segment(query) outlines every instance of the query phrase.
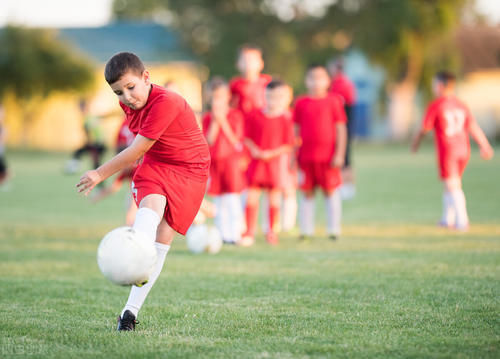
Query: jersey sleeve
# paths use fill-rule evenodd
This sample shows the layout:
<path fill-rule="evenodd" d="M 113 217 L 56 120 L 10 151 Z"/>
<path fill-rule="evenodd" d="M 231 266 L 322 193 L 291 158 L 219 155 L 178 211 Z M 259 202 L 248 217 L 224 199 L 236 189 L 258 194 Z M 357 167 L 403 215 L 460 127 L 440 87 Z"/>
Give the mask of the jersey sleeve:
<path fill-rule="evenodd" d="M 335 123 L 343 123 L 343 124 L 347 123 L 347 119 L 344 107 L 341 100 L 338 96 L 334 96 L 333 98 L 332 96 L 332 103 L 334 119 Z"/>
<path fill-rule="evenodd" d="M 232 119 L 231 123 L 232 125 L 232 129 L 235 135 L 238 140 L 242 140 L 244 137 L 245 130 L 244 125 L 244 120 L 243 115 L 239 110 L 235 110 L 231 112 Z"/>
<path fill-rule="evenodd" d="M 143 122 L 139 131 L 139 134 L 147 138 L 154 140 L 158 140 L 171 124 L 183 110 L 181 102 L 174 99 L 165 98 L 152 105 L 150 110 Z"/>
<path fill-rule="evenodd" d="M 437 109 L 435 105 L 431 104 L 427 109 L 422 123 L 422 128 L 424 131 L 428 131 L 432 130 L 435 126 L 435 124 L 437 116 Z"/>

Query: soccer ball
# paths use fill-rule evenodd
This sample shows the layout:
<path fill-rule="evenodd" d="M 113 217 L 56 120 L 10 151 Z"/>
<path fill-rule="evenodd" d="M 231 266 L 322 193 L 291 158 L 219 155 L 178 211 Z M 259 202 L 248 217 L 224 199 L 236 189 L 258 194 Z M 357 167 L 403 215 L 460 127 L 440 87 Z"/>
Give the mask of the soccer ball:
<path fill-rule="evenodd" d="M 223 243 L 219 231 L 215 227 L 202 224 L 203 225 L 193 225 L 189 230 L 186 236 L 187 246 L 189 250 L 193 253 L 198 254 L 203 252 L 207 252 L 213 254 L 217 253 L 221 250 Z"/>
<path fill-rule="evenodd" d="M 108 233 L 102 240 L 98 248 L 97 255 L 97 260 L 99 268 L 104 276 L 112 282 L 121 285 L 134 285 L 141 286 L 147 283 L 148 279 L 154 268 L 157 258 L 156 249 L 153 243 L 142 233 L 137 231 L 130 227 L 120 227 Z"/>

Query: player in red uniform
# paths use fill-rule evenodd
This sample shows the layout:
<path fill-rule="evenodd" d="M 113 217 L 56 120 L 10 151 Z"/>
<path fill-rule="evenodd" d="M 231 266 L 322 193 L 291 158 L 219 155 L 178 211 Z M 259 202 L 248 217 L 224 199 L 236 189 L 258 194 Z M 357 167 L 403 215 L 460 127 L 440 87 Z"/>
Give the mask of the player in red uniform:
<path fill-rule="evenodd" d="M 232 105 L 240 110 L 245 116 L 257 109 L 263 109 L 265 102 L 265 92 L 266 86 L 271 80 L 271 76 L 261 73 L 264 67 L 264 62 L 262 56 L 262 50 L 256 46 L 250 45 L 243 45 L 240 49 L 238 54 L 237 67 L 240 72 L 240 76 L 233 78 L 230 82 L 230 88 L 232 96 Z"/>
<path fill-rule="evenodd" d="M 99 190 L 91 200 L 95 203 L 120 190 L 124 182 L 131 183 L 138 164 L 135 163 L 130 166 L 122 170 L 114 180 L 112 184 Z M 131 145 L 135 137 L 128 127 L 128 121 L 125 117 L 119 129 L 116 140 L 116 145 L 117 153 L 119 153 Z M 131 191 L 127 195 L 126 225 L 130 226 L 133 224 L 137 210 L 137 206 L 132 196 Z"/>
<path fill-rule="evenodd" d="M 242 113 L 238 110 L 230 108 L 230 95 L 229 88 L 226 82 L 220 79 L 215 79 L 211 81 L 210 90 L 211 97 L 210 104 L 211 110 L 203 116 L 203 130 L 210 148 L 211 157 L 210 176 L 208 194 L 213 195 L 216 208 L 215 223 L 220 232 L 224 242 L 234 244 L 240 241 L 243 230 L 243 210 L 241 200 L 241 192 L 246 188 L 246 184 L 242 162 L 243 158 L 243 142 L 244 122 Z"/>
<path fill-rule="evenodd" d="M 342 170 L 342 185 L 340 189 L 341 193 L 343 199 L 352 199 L 356 194 L 354 172 L 352 166 L 352 147 L 351 143 L 355 133 L 355 119 L 353 115 L 353 110 L 356 100 L 356 90 L 354 85 L 344 72 L 344 65 L 342 59 L 338 59 L 328 64 L 328 69 L 332 78 L 330 89 L 330 93 L 338 95 L 342 98 L 347 119 L 347 138 L 345 158 Z"/>
<path fill-rule="evenodd" d="M 314 64 L 308 67 L 305 80 L 308 94 L 297 99 L 294 110 L 294 118 L 302 142 L 298 152 L 299 176 L 299 183 L 304 195 L 300 207 L 300 221 L 301 240 L 314 235 L 314 191 L 318 186 L 322 189 L 326 199 L 327 217 L 327 231 L 330 239 L 336 239 L 341 229 L 341 199 L 338 189 L 341 184 L 341 169 L 344 163 L 346 143 L 346 118 L 342 101 L 338 96 L 329 94 L 330 78 L 326 68 L 320 65 Z"/>
<path fill-rule="evenodd" d="M 477 124 L 466 105 L 454 96 L 455 84 L 455 77 L 452 73 L 444 71 L 436 74 L 433 83 L 433 91 L 436 98 L 428 107 L 423 121 L 422 128 L 416 136 L 412 144 L 412 151 L 416 152 L 425 134 L 434 129 L 435 134 L 435 140 L 440 177 L 444 184 L 443 203 L 443 212 L 440 225 L 450 228 L 454 226 L 457 230 L 466 231 L 469 226 L 469 221 L 466 208 L 466 202 L 462 187 L 461 178 L 470 156 L 469 133 L 479 146 L 481 157 L 489 160 L 493 155 L 493 150 L 483 132 Z"/>
<path fill-rule="evenodd" d="M 99 183 L 143 157 L 143 161 L 134 175 L 132 192 L 139 208 L 132 228 L 143 233 L 157 246 L 157 262 L 147 284 L 141 287 L 133 286 L 126 305 L 118 321 L 118 330 L 135 330 L 137 314 L 150 290 L 160 273 L 175 233 L 185 234 L 199 210 L 205 191 L 209 172 L 210 158 L 208 146 L 202 132 L 196 122 L 193 111 L 182 97 L 150 82 L 149 73 L 139 58 L 131 53 L 124 52 L 114 55 L 105 66 L 105 77 L 112 90 L 118 97 L 129 122 L 129 128 L 136 136 L 131 145 L 95 170 L 87 171 L 81 178 L 77 185 L 78 189 L 86 195 Z"/>
<path fill-rule="evenodd" d="M 256 110 L 247 117 L 245 124 L 245 144 L 248 148 L 252 158 L 247 171 L 248 186 L 249 186 L 246 209 L 247 230 L 240 244 L 244 246 L 248 246 L 254 243 L 260 191 L 264 189 L 268 191 L 269 203 L 269 227 L 266 236 L 267 242 L 273 245 L 279 244 L 275 226 L 279 223 L 280 202 L 283 185 L 281 155 L 291 151 L 293 143 L 293 129 L 292 122 L 287 119 L 287 107 L 283 105 L 284 92 L 288 91 L 286 85 L 278 80 L 273 80 L 267 85 L 266 94 L 266 104 L 264 110 Z"/>

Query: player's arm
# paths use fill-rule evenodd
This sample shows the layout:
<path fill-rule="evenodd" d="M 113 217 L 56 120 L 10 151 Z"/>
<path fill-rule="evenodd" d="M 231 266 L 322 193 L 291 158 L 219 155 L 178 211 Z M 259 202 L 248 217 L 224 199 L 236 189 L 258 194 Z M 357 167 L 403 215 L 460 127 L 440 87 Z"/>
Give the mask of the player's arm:
<path fill-rule="evenodd" d="M 282 145 L 274 149 L 270 150 L 266 150 L 262 151 L 261 158 L 264 160 L 269 160 L 273 158 L 292 151 L 292 146 L 287 144 L 286 145 Z"/>
<path fill-rule="evenodd" d="M 258 159 L 262 157 L 262 151 L 250 138 L 246 137 L 243 142 L 250 152 L 252 157 Z"/>
<path fill-rule="evenodd" d="M 215 122 L 218 122 L 222 131 L 226 136 L 231 143 L 236 149 L 241 150 L 242 145 L 241 144 L 238 140 L 236 135 L 229 124 L 226 117 L 217 117 Z"/>
<path fill-rule="evenodd" d="M 219 123 L 216 121 L 212 120 L 209 125 L 206 138 L 207 142 L 211 147 L 215 142 L 219 133 L 220 127 Z"/>
<path fill-rule="evenodd" d="M 345 156 L 347 141 L 347 128 L 345 122 L 336 122 L 336 145 L 332 166 L 341 168 L 344 164 Z"/>
<path fill-rule="evenodd" d="M 423 128 L 418 131 L 418 132 L 414 137 L 412 141 L 411 147 L 411 151 L 415 153 L 417 152 L 423 139 L 425 136 L 425 135 L 430 131 Z"/>
<path fill-rule="evenodd" d="M 153 145 L 156 141 L 138 134 L 131 145 L 95 170 L 88 171 L 81 177 L 79 183 L 75 186 L 78 188 L 78 192 L 83 192 L 87 196 L 95 186 L 117 172 L 133 164 L 145 154 Z"/>
<path fill-rule="evenodd" d="M 475 120 L 471 122 L 469 126 L 469 131 L 471 135 L 474 140 L 478 145 L 480 150 L 480 154 L 482 158 L 487 160 L 492 158 L 494 153 L 493 149 L 484 133 Z"/>

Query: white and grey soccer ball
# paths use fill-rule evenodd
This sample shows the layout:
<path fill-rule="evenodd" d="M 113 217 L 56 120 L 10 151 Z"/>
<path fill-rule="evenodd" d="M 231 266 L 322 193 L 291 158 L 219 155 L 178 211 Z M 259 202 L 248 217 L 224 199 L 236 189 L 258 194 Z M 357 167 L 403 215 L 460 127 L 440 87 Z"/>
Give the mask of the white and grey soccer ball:
<path fill-rule="evenodd" d="M 209 253 L 214 254 L 218 253 L 221 249 L 223 244 L 219 231 L 215 227 L 203 224 L 199 225 L 193 225 L 189 230 L 186 235 L 186 240 L 188 249 L 193 253 L 198 254 L 205 252 Z"/>
<path fill-rule="evenodd" d="M 97 260 L 99 268 L 104 276 L 112 282 L 119 285 L 134 285 L 141 286 L 147 282 L 153 270 L 156 263 L 157 257 L 156 249 L 153 243 L 141 232 L 135 230 L 131 227 L 119 227 L 106 234 L 100 243 L 97 253 Z"/>

